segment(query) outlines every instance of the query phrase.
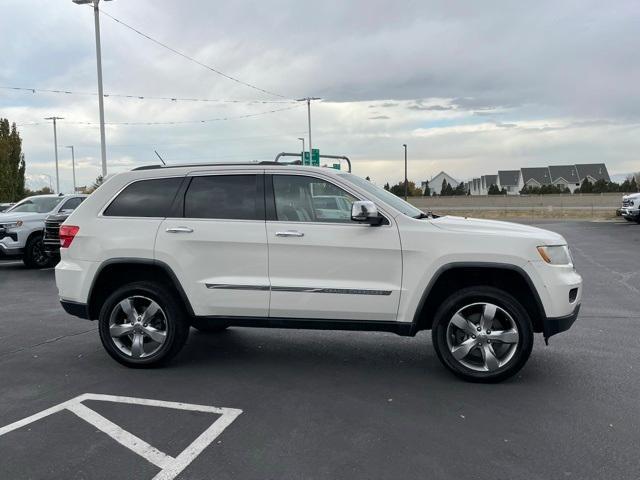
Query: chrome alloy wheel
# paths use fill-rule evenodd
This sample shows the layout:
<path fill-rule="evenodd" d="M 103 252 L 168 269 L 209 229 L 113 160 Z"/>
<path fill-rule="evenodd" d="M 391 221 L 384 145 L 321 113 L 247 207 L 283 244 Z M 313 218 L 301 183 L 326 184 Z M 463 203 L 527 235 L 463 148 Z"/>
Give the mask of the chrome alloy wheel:
<path fill-rule="evenodd" d="M 451 354 L 462 365 L 472 370 L 480 372 L 492 372 L 507 364 L 513 357 L 517 350 L 520 337 L 517 325 L 509 313 L 499 306 L 489 303 L 481 302 L 468 305 L 457 311 L 449 321 L 446 334 L 447 344 Z"/>
<path fill-rule="evenodd" d="M 142 296 L 131 296 L 119 302 L 112 310 L 109 321 L 109 333 L 113 342 L 119 350 L 127 356 L 133 358 L 144 358 L 155 354 L 165 343 L 167 335 L 167 321 L 165 313 L 157 303 L 149 298 Z"/>

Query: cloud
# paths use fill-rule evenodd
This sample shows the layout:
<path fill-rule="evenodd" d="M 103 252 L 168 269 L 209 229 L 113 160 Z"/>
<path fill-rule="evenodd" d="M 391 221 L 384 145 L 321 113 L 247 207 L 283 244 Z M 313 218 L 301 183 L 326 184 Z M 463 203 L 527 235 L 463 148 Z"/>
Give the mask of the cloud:
<path fill-rule="evenodd" d="M 468 2 L 462 10 L 456 3 L 426 0 L 398 10 L 385 0 L 306 2 L 279 0 L 275 9 L 273 2 L 185 0 L 181 2 L 101 2 L 102 9 L 160 40 L 236 78 L 294 99 L 313 94 L 324 99 L 312 106 L 313 143 L 327 153 L 346 154 L 353 158 L 355 171 L 381 182 L 401 178 L 401 144 L 407 142 L 411 153 L 410 173 L 417 180 L 444 169 L 461 178 L 487 173 L 484 169 L 515 168 L 523 164 L 569 163 L 573 160 L 606 162 L 613 173 L 637 170 L 640 112 L 637 24 L 640 18 L 636 0 L 619 0 L 614 7 L 602 2 Z M 3 17 L 12 19 L 0 29 L 3 52 L 0 85 L 96 92 L 96 81 L 92 10 L 67 1 L 33 0 L 4 0 Z M 168 162 L 271 159 L 280 151 L 297 151 L 308 126 L 305 108 L 265 116 L 212 123 L 166 126 L 107 126 L 108 162 L 114 172 L 157 161 L 153 150 L 157 148 Z M 170 52 L 102 16 L 102 42 L 105 91 L 110 93 L 243 100 L 281 100 L 229 80 Z M 73 121 L 98 121 L 96 97 L 0 91 L 0 115 L 18 123 L 39 122 L 51 115 L 65 116 L 58 129 L 60 145 L 76 144 L 78 184 L 91 183 L 100 172 L 99 130 L 94 126 L 76 125 Z M 105 100 L 107 121 L 178 121 L 250 114 L 270 109 L 271 105 L 127 100 L 110 97 Z M 53 174 L 52 127 L 47 124 L 20 128 L 29 175 Z M 61 185 L 70 191 L 68 151 L 59 150 Z"/>

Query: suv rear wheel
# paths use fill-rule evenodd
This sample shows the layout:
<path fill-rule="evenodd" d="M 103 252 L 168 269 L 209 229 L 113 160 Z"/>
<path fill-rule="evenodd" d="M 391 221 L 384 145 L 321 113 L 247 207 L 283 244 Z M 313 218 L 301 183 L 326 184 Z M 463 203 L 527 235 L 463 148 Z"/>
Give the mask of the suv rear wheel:
<path fill-rule="evenodd" d="M 45 252 L 44 247 L 43 239 L 42 235 L 35 235 L 29 238 L 25 246 L 23 258 L 23 262 L 27 268 L 39 269 L 53 266 L 54 260 Z"/>
<path fill-rule="evenodd" d="M 111 357 L 126 366 L 136 368 L 153 367 L 166 363 L 180 351 L 187 339 L 189 327 L 183 307 L 172 292 L 160 283 L 144 281 L 140 281 L 123 286 L 110 295 L 102 306 L 99 316 L 99 331 L 102 344 Z"/>
<path fill-rule="evenodd" d="M 517 373 L 527 361 L 533 347 L 533 333 L 530 319 L 528 313 L 515 298 L 506 292 L 492 287 L 472 287 L 463 289 L 449 297 L 441 306 L 436 314 L 432 331 L 433 344 L 440 360 L 453 373 L 466 380 L 476 382 L 499 382 Z"/>

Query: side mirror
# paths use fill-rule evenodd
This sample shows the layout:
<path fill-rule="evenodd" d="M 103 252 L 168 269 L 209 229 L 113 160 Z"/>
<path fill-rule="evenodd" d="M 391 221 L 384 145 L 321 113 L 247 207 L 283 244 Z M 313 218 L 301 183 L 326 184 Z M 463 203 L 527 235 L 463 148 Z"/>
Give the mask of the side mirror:
<path fill-rule="evenodd" d="M 352 205 L 351 219 L 357 222 L 368 223 L 371 225 L 379 225 L 382 221 L 382 219 L 375 204 L 370 201 L 355 201 Z"/>

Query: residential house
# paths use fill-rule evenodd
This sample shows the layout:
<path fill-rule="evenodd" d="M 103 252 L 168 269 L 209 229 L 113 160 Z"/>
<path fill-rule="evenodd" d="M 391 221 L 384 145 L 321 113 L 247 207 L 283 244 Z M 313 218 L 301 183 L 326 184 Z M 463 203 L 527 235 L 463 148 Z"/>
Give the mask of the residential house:
<path fill-rule="evenodd" d="M 545 185 L 552 185 L 551 176 L 548 167 L 529 167 L 527 168 L 521 168 L 522 182 L 523 187 L 541 187 Z"/>
<path fill-rule="evenodd" d="M 498 175 L 483 175 L 481 178 L 481 195 L 487 195 L 490 187 L 493 185 L 497 185 L 498 181 Z"/>
<path fill-rule="evenodd" d="M 498 183 L 497 185 L 500 190 L 504 189 L 508 195 L 518 195 L 522 187 L 522 176 L 520 170 L 508 170 L 506 171 L 498 171 Z"/>
<path fill-rule="evenodd" d="M 599 180 L 604 180 L 607 182 L 611 182 L 610 177 L 605 164 L 576 164 L 575 167 L 577 171 L 579 182 L 582 183 L 586 177 L 592 184 Z"/>
<path fill-rule="evenodd" d="M 441 171 L 429 181 L 429 186 L 431 190 L 432 194 L 434 193 L 440 196 L 442 187 L 443 180 L 446 180 L 454 189 L 458 186 L 460 182 L 449 175 L 445 172 Z M 425 183 L 423 181 L 423 186 Z"/>
<path fill-rule="evenodd" d="M 580 181 L 577 170 L 575 165 L 561 165 L 557 166 L 549 166 L 549 170 L 552 184 L 562 189 L 567 188 L 572 194 L 578 188 L 580 187 Z"/>

